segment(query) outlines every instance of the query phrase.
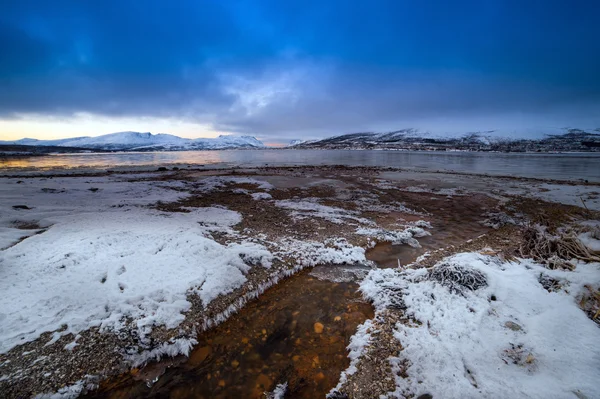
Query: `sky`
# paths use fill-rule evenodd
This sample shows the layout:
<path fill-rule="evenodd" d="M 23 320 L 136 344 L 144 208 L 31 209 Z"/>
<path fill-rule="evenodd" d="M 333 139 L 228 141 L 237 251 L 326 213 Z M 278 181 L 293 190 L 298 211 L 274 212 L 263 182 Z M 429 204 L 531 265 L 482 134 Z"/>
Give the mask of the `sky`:
<path fill-rule="evenodd" d="M 45 139 L 104 134 L 119 131 L 137 131 L 174 134 L 184 137 L 214 137 L 220 134 L 252 135 L 269 143 L 282 143 L 294 139 L 312 139 L 353 132 L 386 131 L 413 128 L 426 132 L 449 133 L 493 130 L 503 136 L 533 136 L 565 127 L 589 129 L 600 128 L 600 1 L 528 0 L 419 1 L 233 0 L 120 1 L 6 0 L 0 2 L 0 139 L 11 140 L 27 137 Z"/>

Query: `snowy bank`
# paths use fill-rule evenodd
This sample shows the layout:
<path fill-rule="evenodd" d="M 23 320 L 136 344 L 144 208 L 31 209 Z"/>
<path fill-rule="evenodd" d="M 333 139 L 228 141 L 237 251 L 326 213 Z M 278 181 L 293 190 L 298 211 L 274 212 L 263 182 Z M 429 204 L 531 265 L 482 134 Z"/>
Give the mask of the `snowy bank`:
<path fill-rule="evenodd" d="M 380 311 L 389 308 L 403 308 L 408 321 L 397 324 L 395 335 L 402 348 L 398 359 L 390 359 L 397 369 L 402 360 L 407 360 L 406 379 L 396 375 L 396 396 L 431 394 L 434 398 L 497 397 L 558 398 L 572 397 L 589 398 L 600 397 L 600 387 L 597 382 L 600 365 L 600 329 L 577 305 L 578 298 L 584 291 L 584 284 L 600 285 L 600 263 L 578 264 L 575 271 L 549 270 L 529 260 L 509 262 L 476 253 L 461 253 L 443 260 L 432 269 L 397 270 L 381 269 L 372 271 L 361 285 L 361 289 Z M 558 281 L 562 288 L 557 292 L 548 292 L 540 282 L 549 278 Z"/>
<path fill-rule="evenodd" d="M 231 226 L 240 221 L 240 214 L 220 208 L 201 208 L 196 211 L 184 214 L 164 214 L 147 210 L 136 210 L 78 214 L 55 218 L 52 226 L 42 234 L 35 235 L 4 251 L 0 260 L 0 290 L 4 293 L 0 299 L 0 351 L 4 352 L 18 344 L 38 338 L 42 332 L 58 330 L 63 324 L 68 327 L 63 333 L 76 333 L 94 326 L 117 331 L 123 328 L 128 319 L 135 320 L 139 335 L 143 338 L 156 324 L 174 328 L 184 319 L 183 313 L 191 307 L 186 297 L 191 292 L 198 294 L 205 307 L 220 294 L 225 294 L 242 285 L 251 263 L 270 267 L 272 256 L 264 247 L 252 243 L 221 245 L 206 236 L 209 230 Z"/>

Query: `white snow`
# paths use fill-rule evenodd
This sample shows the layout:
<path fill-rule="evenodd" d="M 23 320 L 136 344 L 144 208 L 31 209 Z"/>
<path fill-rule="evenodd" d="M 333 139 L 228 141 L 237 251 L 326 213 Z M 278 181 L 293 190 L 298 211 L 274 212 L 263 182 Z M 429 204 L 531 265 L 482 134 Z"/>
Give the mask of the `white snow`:
<path fill-rule="evenodd" d="M 285 209 L 292 210 L 291 216 L 298 219 L 313 218 L 321 218 L 336 224 L 343 224 L 352 221 L 365 225 L 371 225 L 374 223 L 367 219 L 356 216 L 358 212 L 330 206 L 319 204 L 319 199 L 315 198 L 285 200 L 281 200 L 275 201 L 275 205 Z"/>
<path fill-rule="evenodd" d="M 272 199 L 272 196 L 268 193 L 262 192 L 258 192 L 256 193 L 252 193 L 251 196 L 254 200 L 268 200 Z"/>
<path fill-rule="evenodd" d="M 461 293 L 453 293 L 445 286 L 429 278 L 426 269 L 400 271 L 387 269 L 372 271 L 361 285 L 361 290 L 380 309 L 401 303 L 407 307 L 405 313 L 420 323 L 397 324 L 396 336 L 403 348 L 398 356 L 409 361 L 408 378 L 396 377 L 397 389 L 395 395 L 420 395 L 426 393 L 445 398 L 491 398 L 518 397 L 537 398 L 600 397 L 600 386 L 597 382 L 600 365 L 600 328 L 577 306 L 577 298 L 586 283 L 596 286 L 600 283 L 600 264 L 578 264 L 574 272 L 548 270 L 532 261 L 504 262 L 497 258 L 474 253 L 462 253 L 441 261 L 467 271 L 472 270 L 479 271 L 485 275 L 488 286 L 474 291 L 466 289 Z M 567 287 L 559 292 L 547 292 L 538 281 L 539 275 L 547 275 L 560 281 Z"/>
<path fill-rule="evenodd" d="M 315 241 L 302 241 L 288 238 L 284 238 L 278 243 L 280 250 L 274 255 L 283 256 L 292 256 L 297 259 L 297 263 L 302 267 L 310 267 L 319 265 L 334 264 L 362 264 L 369 265 L 372 263 L 365 258 L 365 249 L 352 245 L 342 238 L 327 239 L 323 243 Z"/>
<path fill-rule="evenodd" d="M 376 239 L 379 242 L 388 242 L 394 245 L 401 244 L 407 244 L 414 247 L 420 247 L 419 242 L 414 237 L 420 238 L 431 235 L 430 233 L 424 230 L 423 227 L 431 228 L 431 225 L 427 222 L 423 221 L 419 221 L 401 231 L 395 231 L 378 228 L 367 228 L 361 227 L 356 229 L 356 234 L 363 235 Z"/>
<path fill-rule="evenodd" d="M 587 232 L 580 234 L 578 237 L 581 242 L 591 251 L 593 251 L 600 252 L 600 239 L 595 238 L 594 233 L 592 232 Z"/>
<path fill-rule="evenodd" d="M 241 214 L 222 208 L 194 208 L 188 213 L 163 213 L 143 206 L 159 200 L 175 200 L 188 193 L 172 190 L 166 182 L 124 182 L 113 178 L 26 179 L 18 185 L 15 179 L 0 179 L 0 231 L 5 249 L 0 254 L 0 354 L 19 344 L 38 338 L 42 332 L 57 330 L 66 324 L 66 330 L 53 334 L 52 341 L 67 333 L 76 333 L 93 326 L 114 330 L 122 329 L 126 317 L 135 320 L 138 334 L 143 338 L 155 325 L 178 326 L 190 306 L 186 295 L 191 292 L 197 293 L 205 306 L 221 294 L 230 292 L 246 281 L 245 275 L 253 265 L 271 266 L 272 254 L 261 245 L 247 242 L 222 245 L 211 239 L 210 231 L 230 231 L 232 226 L 241 220 Z M 16 230 L 28 235 L 30 231 L 14 229 L 14 220 L 35 222 L 48 229 L 15 244 Z M 26 204 L 30 210 L 12 209 L 14 204 Z M 100 188 L 94 192 L 88 191 L 90 187 Z"/>
<path fill-rule="evenodd" d="M 275 389 L 271 392 L 266 392 L 265 394 L 265 398 L 268 399 L 284 399 L 287 391 L 288 385 L 287 381 L 283 383 L 279 384 L 278 384 Z"/>

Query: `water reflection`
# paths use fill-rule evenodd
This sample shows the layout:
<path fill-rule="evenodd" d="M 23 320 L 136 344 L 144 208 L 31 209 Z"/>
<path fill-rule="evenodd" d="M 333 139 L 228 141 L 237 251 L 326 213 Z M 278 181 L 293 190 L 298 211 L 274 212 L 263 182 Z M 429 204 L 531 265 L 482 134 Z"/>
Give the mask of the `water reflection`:
<path fill-rule="evenodd" d="M 42 169 L 65 168 L 103 168 L 187 164 L 193 165 L 234 166 L 243 166 L 252 167 L 268 165 L 273 166 L 296 165 L 330 165 L 369 166 L 410 168 L 433 171 L 440 170 L 498 175 L 505 175 L 566 180 L 586 179 L 592 181 L 600 181 L 600 154 L 513 154 L 457 152 L 362 151 L 340 150 L 226 150 L 224 151 L 197 151 L 173 152 L 62 154 L 32 157 L 14 158 L 0 158 L 0 169 L 8 170 L 22 168 Z"/>

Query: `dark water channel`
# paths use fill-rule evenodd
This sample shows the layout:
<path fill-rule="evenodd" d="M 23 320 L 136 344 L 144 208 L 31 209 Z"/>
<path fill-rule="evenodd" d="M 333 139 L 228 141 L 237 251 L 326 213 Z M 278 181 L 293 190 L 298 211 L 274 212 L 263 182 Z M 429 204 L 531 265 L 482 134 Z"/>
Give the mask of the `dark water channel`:
<path fill-rule="evenodd" d="M 311 276 L 308 271 L 304 271 L 267 290 L 259 299 L 249 304 L 241 311 L 219 326 L 199 336 L 198 342 L 189 359 L 154 364 L 102 384 L 98 391 L 91 393 L 88 397 L 105 398 L 137 398 L 141 397 L 170 398 L 264 398 L 264 392 L 273 390 L 278 383 L 288 382 L 291 397 L 306 398 L 324 397 L 327 392 L 337 384 L 340 374 L 349 364 L 346 348 L 358 325 L 374 315 L 370 305 L 363 301 L 358 293 L 356 283 L 336 283 L 320 280 Z M 165 371 L 163 375 L 149 388 L 147 383 Z M 175 365 L 165 369 L 171 362 Z"/>

